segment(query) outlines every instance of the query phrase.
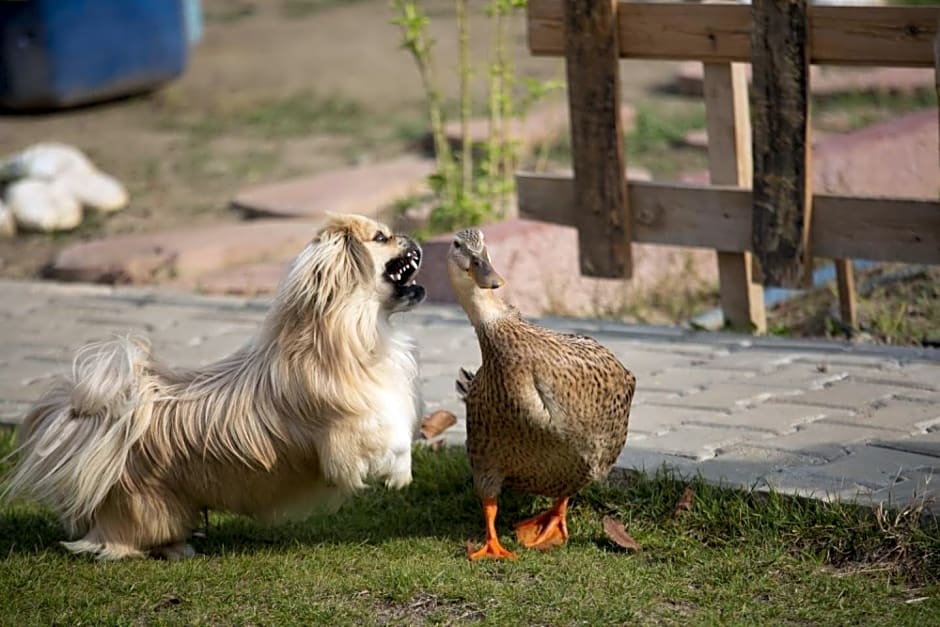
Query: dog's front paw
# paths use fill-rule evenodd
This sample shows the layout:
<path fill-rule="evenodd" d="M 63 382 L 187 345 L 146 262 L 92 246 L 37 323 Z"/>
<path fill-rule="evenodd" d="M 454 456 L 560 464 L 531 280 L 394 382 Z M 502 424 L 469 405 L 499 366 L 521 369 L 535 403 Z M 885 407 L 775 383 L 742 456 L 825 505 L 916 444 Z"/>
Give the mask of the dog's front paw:
<path fill-rule="evenodd" d="M 408 472 L 398 473 L 390 475 L 385 482 L 386 487 L 390 489 L 401 489 L 412 483 L 412 475 L 410 469 Z"/>

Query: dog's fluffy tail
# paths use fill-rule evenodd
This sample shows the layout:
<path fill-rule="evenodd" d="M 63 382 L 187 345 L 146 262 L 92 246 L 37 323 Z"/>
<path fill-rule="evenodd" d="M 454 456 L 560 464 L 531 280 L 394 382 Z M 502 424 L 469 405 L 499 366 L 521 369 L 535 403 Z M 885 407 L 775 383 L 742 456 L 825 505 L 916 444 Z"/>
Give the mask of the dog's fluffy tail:
<path fill-rule="evenodd" d="M 7 487 L 6 494 L 29 494 L 53 508 L 73 533 L 82 533 L 94 512 L 124 473 L 129 452 L 150 425 L 156 388 L 149 373 L 150 353 L 148 344 L 140 338 L 120 338 L 86 347 L 76 355 L 71 376 L 59 382 L 31 409 L 22 426 L 18 450 L 20 459 Z"/>

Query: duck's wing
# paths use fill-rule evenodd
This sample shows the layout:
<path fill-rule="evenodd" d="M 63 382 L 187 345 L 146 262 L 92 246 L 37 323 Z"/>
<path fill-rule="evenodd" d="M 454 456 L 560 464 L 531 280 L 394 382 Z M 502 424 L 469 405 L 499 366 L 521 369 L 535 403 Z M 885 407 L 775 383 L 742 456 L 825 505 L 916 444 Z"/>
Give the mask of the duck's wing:
<path fill-rule="evenodd" d="M 610 351 L 593 339 L 583 336 L 566 335 L 557 337 L 557 346 L 547 347 L 551 352 L 551 358 L 537 361 L 533 366 L 534 387 L 543 406 L 553 420 L 563 420 L 600 426 L 604 423 L 619 423 L 628 417 L 636 384 L 635 378 Z"/>

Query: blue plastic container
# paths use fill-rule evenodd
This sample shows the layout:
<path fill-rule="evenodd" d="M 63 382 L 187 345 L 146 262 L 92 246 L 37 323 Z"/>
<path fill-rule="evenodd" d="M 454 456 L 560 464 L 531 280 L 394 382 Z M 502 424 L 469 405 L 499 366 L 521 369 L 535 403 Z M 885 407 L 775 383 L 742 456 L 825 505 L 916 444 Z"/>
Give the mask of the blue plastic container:
<path fill-rule="evenodd" d="M 184 0 L 0 0 L 0 107 L 16 110 L 69 107 L 150 90 L 180 75 L 185 67 L 188 54 L 188 31 Z"/>

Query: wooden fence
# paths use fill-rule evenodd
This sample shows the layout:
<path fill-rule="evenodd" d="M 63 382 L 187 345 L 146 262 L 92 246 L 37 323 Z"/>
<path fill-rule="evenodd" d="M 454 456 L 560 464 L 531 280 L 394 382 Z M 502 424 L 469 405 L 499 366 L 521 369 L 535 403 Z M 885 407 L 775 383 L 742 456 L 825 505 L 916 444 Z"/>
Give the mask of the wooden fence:
<path fill-rule="evenodd" d="M 813 195 L 810 174 L 809 69 L 811 64 L 937 67 L 940 92 L 940 40 L 937 36 L 940 7 L 807 6 L 807 0 L 754 0 L 753 4 L 636 3 L 614 0 L 528 0 L 528 43 L 532 54 L 566 57 L 573 166 L 573 177 L 522 173 L 517 175 L 520 216 L 578 227 L 581 272 L 589 276 L 631 278 L 631 242 L 711 248 L 717 250 L 722 307 L 727 322 L 736 329 L 766 330 L 762 285 L 808 287 L 814 257 L 835 259 L 843 321 L 856 327 L 851 258 L 940 265 L 940 201 Z M 627 181 L 620 113 L 620 58 L 703 61 L 710 186 Z M 749 102 L 745 63 L 752 63 L 752 90 Z"/>

